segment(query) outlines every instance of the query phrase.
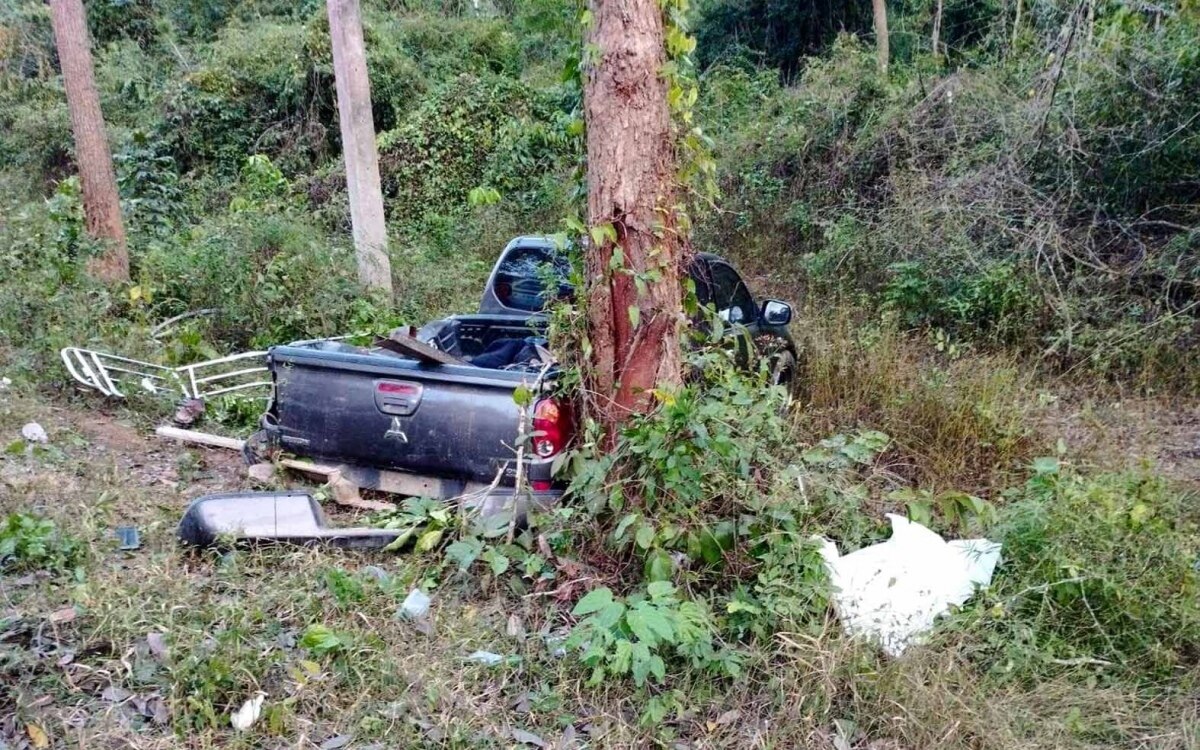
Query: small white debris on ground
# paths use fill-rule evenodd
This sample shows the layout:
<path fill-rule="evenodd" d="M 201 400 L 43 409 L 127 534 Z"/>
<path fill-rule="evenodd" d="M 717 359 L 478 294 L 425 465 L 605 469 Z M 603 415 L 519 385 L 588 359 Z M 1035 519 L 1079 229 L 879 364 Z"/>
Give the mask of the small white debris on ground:
<path fill-rule="evenodd" d="M 399 614 L 408 619 L 414 620 L 422 618 L 429 613 L 431 602 L 431 598 L 419 589 L 413 588 L 400 606 Z"/>
<path fill-rule="evenodd" d="M 42 426 L 35 422 L 31 422 L 24 425 L 21 429 L 21 435 L 27 442 L 44 444 L 49 442 L 48 435 Z"/>
<path fill-rule="evenodd" d="M 486 651 L 480 650 L 472 653 L 466 657 L 468 661 L 479 663 L 488 666 L 494 666 L 499 664 L 505 660 L 502 655 Z"/>
<path fill-rule="evenodd" d="M 989 585 L 1000 556 L 1001 545 L 984 539 L 946 541 L 928 528 L 897 515 L 889 514 L 893 534 L 887 541 L 841 556 L 833 542 L 823 539 L 821 552 L 830 575 L 837 612 L 848 634 L 865 636 L 878 642 L 887 654 L 898 657 L 931 629 L 936 619 L 954 606 L 960 606 L 972 596 L 977 587 Z"/>
<path fill-rule="evenodd" d="M 266 694 L 260 691 L 244 703 L 240 709 L 232 714 L 230 718 L 231 724 L 236 731 L 243 732 L 249 730 L 260 716 L 262 707 Z"/>

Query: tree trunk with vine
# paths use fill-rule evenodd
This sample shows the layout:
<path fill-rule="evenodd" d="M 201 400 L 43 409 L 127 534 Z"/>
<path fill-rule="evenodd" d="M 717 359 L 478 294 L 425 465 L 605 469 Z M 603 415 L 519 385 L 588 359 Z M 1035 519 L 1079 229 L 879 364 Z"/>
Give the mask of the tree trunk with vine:
<path fill-rule="evenodd" d="M 584 94 L 587 142 L 588 221 L 592 242 L 586 253 L 589 360 L 587 376 L 594 410 L 610 438 L 631 414 L 647 411 L 653 404 L 651 391 L 658 387 L 675 388 L 681 384 L 680 336 L 682 313 L 680 274 L 684 250 L 676 218 L 678 196 L 667 83 L 661 74 L 665 60 L 663 19 L 658 0 L 591 0 L 592 23 L 587 40 L 594 57 L 585 75 Z"/>

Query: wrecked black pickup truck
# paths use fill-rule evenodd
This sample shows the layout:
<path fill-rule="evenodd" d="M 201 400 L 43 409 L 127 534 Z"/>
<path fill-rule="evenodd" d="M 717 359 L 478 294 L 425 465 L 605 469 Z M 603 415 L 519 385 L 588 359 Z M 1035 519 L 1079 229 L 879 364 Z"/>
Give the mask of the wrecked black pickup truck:
<path fill-rule="evenodd" d="M 536 504 L 552 502 L 562 491 L 552 476 L 552 463 L 573 438 L 569 405 L 552 393 L 556 371 L 544 347 L 545 307 L 550 299 L 571 293 L 568 261 L 547 237 L 519 237 L 508 243 L 489 277 L 478 312 L 434 321 L 416 333 L 416 340 L 447 355 L 445 363 L 329 341 L 277 346 L 268 351 L 267 362 L 274 389 L 257 442 L 285 452 L 338 464 L 344 475 L 360 487 L 439 498 L 476 495 L 484 506 L 510 501 L 516 477 L 521 409 L 514 400 L 514 389 L 523 385 L 535 394 L 530 410 L 532 437 L 522 465 Z M 717 256 L 700 253 L 689 268 L 702 304 L 710 303 L 724 320 L 759 340 L 764 336 L 778 339 L 782 358 L 777 377 L 788 380 L 794 365 L 794 348 L 786 328 L 792 311 L 786 303 L 768 299 L 760 308 L 732 266 Z"/>

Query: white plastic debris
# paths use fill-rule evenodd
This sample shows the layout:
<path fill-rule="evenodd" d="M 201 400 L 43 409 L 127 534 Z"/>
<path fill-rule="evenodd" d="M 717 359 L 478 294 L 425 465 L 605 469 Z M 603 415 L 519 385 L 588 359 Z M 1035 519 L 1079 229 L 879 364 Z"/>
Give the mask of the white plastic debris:
<path fill-rule="evenodd" d="M 969 599 L 977 587 L 989 585 L 1000 555 L 1001 545 L 985 539 L 945 541 L 933 531 L 901 516 L 888 514 L 893 534 L 887 541 L 841 556 L 833 543 L 823 539 L 821 552 L 829 571 L 837 610 L 847 634 L 865 636 L 877 641 L 888 655 L 899 656 L 931 629 L 936 618 Z"/>
<path fill-rule="evenodd" d="M 472 653 L 466 657 L 468 661 L 479 663 L 488 666 L 494 666 L 499 664 L 505 660 L 502 655 L 486 651 L 480 650 Z"/>
<path fill-rule="evenodd" d="M 5 390 L 9 388 L 12 384 L 12 380 L 7 377 L 0 377 L 0 390 Z"/>
<path fill-rule="evenodd" d="M 236 731 L 243 732 L 249 730 L 260 716 L 262 707 L 266 694 L 260 691 L 244 703 L 240 709 L 232 714 L 230 718 L 231 724 Z"/>
<path fill-rule="evenodd" d="M 428 614 L 431 603 L 431 598 L 419 589 L 413 588 L 407 596 L 400 606 L 399 614 L 406 618 L 415 620 L 423 617 Z"/>
<path fill-rule="evenodd" d="M 48 442 L 48 435 L 42 426 L 35 422 L 31 422 L 24 425 L 21 429 L 21 435 L 27 441 L 33 443 L 40 443 L 44 444 Z"/>

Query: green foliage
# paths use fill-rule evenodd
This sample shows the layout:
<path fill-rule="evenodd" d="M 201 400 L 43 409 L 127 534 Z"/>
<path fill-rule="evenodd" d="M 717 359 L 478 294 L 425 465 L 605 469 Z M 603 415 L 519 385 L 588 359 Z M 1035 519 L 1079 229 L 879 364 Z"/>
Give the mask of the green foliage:
<path fill-rule="evenodd" d="M 1196 200 L 1186 174 L 1194 162 L 1198 63 L 1184 39 L 1196 37 L 1196 14 L 1181 11 L 1156 18 L 1116 4 L 1097 6 L 1094 23 L 1053 4 L 1032 3 L 1016 35 L 1003 7 L 944 3 L 942 34 L 954 72 L 939 75 L 906 39 L 912 32 L 927 40 L 931 5 L 891 7 L 895 64 L 886 80 L 875 71 L 870 48 L 843 36 L 826 55 L 806 61 L 794 85 L 781 87 L 733 62 L 712 66 L 702 81 L 700 120 L 718 132 L 724 209 L 697 223 L 702 235 L 713 247 L 738 247 L 741 260 L 775 271 L 782 262 L 806 289 L 822 295 L 865 292 L 900 313 L 906 325 L 942 332 L 945 349 L 1014 347 L 1062 369 L 1086 368 L 1139 385 L 1164 381 L 1186 388 L 1194 386 L 1195 358 L 1186 353 L 1195 322 Z M 1060 30 L 1074 22 L 1080 26 L 1059 77 L 1056 57 Z"/>
<path fill-rule="evenodd" d="M 491 19 L 450 18 L 424 15 L 416 15 L 399 19 L 389 34 L 398 46 L 414 58 L 420 67 L 437 79 L 449 80 L 465 72 L 481 74 L 491 73 L 516 78 L 521 68 L 519 40 L 505 24 Z"/>
<path fill-rule="evenodd" d="M 346 247 L 331 246 L 297 216 L 278 212 L 274 206 L 265 207 L 269 214 L 255 210 L 247 200 L 242 211 L 222 219 L 197 225 L 184 238 L 143 259 L 141 266 L 144 282 L 153 290 L 157 313 L 164 317 L 198 309 L 216 308 L 221 312 L 212 320 L 212 338 L 236 346 L 264 346 L 281 342 L 367 330 L 382 330 L 394 320 L 359 289 L 352 252 Z"/>
<path fill-rule="evenodd" d="M 981 526 L 991 524 L 995 516 L 995 508 L 981 498 L 959 491 L 947 491 L 936 494 L 928 490 L 918 490 L 904 488 L 888 494 L 889 499 L 903 503 L 910 519 L 936 530 L 942 528 L 953 534 L 968 536 L 979 531 Z"/>
<path fill-rule="evenodd" d="M 556 167 L 569 152 L 570 145 L 556 117 L 553 99 L 513 80 L 491 75 L 478 77 L 462 74 L 422 102 L 397 128 L 380 135 L 381 169 L 385 194 L 402 215 L 419 218 L 428 213 L 448 214 L 466 208 L 471 191 L 482 186 L 498 191 L 501 196 L 517 196 L 526 210 L 536 209 L 555 196 Z"/>
<path fill-rule="evenodd" d="M 321 624 L 311 624 L 304 631 L 298 643 L 301 648 L 305 649 L 313 656 L 317 658 L 339 653 L 347 649 L 351 642 L 347 635 L 338 633 Z"/>
<path fill-rule="evenodd" d="M 1092 665 L 1101 679 L 1123 676 L 1148 681 L 1163 679 L 1197 663 L 1200 638 L 1200 572 L 1197 567 L 1200 521 L 1193 494 L 1145 473 L 1082 475 L 1052 459 L 1038 460 L 1026 485 L 1011 492 L 993 533 L 1003 543 L 1005 562 L 995 589 L 968 612 L 960 626 L 978 638 L 975 657 L 996 675 L 1024 678 L 1054 670 L 1056 662 Z"/>
<path fill-rule="evenodd" d="M 401 530 L 401 534 L 386 548 L 390 550 L 401 550 L 413 541 L 413 550 L 418 553 L 427 553 L 442 547 L 444 540 L 458 525 L 459 519 L 444 502 L 435 499 L 419 497 L 411 497 L 405 499 L 400 510 L 385 517 L 382 528 Z M 466 568 L 474 558 L 468 560 L 459 559 L 460 566 Z"/>
<path fill-rule="evenodd" d="M 240 173 L 234 196 L 230 203 L 230 210 L 236 213 L 250 211 L 259 211 L 281 205 L 290 192 L 290 185 L 282 173 L 266 155 L 255 154 L 246 158 Z"/>
<path fill-rule="evenodd" d="M 131 231 L 150 238 L 165 238 L 175 232 L 183 221 L 183 195 L 173 157 L 165 153 L 162 143 L 153 141 L 145 133 L 137 132 L 123 150 L 114 157 L 118 184 L 122 200 L 122 214 Z"/>
<path fill-rule="evenodd" d="M 296 24 L 261 22 L 245 28 L 227 27 L 210 48 L 209 59 L 170 90 L 163 118 L 163 135 L 183 172 L 211 165 L 225 174 L 234 172 L 248 153 L 262 152 L 284 156 L 290 166 L 312 168 L 314 161 L 328 155 L 335 106 L 332 74 L 329 68 L 327 31 Z"/>
<path fill-rule="evenodd" d="M 714 626 L 706 609 L 700 602 L 678 599 L 676 588 L 667 582 L 657 581 L 648 584 L 644 595 L 624 600 L 616 599 L 608 588 L 597 588 L 578 601 L 571 614 L 582 619 L 573 630 L 566 647 L 580 650 L 582 663 L 592 669 L 590 684 L 598 685 L 608 678 L 630 676 L 639 688 L 650 680 L 661 683 L 666 678 L 667 658 L 677 658 L 693 668 L 736 677 L 741 672 L 735 652 L 716 646 Z"/>
<path fill-rule="evenodd" d="M 908 261 L 890 266 L 891 277 L 880 292 L 884 310 L 899 315 L 907 326 L 941 329 L 971 340 L 1002 344 L 1021 344 L 1035 328 L 1036 316 L 1041 304 L 1029 280 L 1010 264 L 996 263 L 966 278 L 934 276 L 920 262 Z"/>
<path fill-rule="evenodd" d="M 609 554 L 618 554 L 633 592 L 627 600 L 613 599 L 606 588 L 592 593 L 580 614 L 590 614 L 572 637 L 593 646 L 584 658 L 595 678 L 628 672 L 636 662 L 643 667 L 634 676 L 636 683 L 658 670 L 655 647 L 676 646 L 671 640 L 651 642 L 641 661 L 630 661 L 633 645 L 647 639 L 629 638 L 644 610 L 666 618 L 694 618 L 725 640 L 768 638 L 779 628 L 812 628 L 825 616 L 827 579 L 806 527 L 817 517 L 838 525 L 842 511 L 858 505 L 847 493 L 847 479 L 885 447 L 888 437 L 875 433 L 830 439 L 803 458 L 792 453 L 780 407 L 786 396 L 781 389 L 767 386 L 768 369 L 748 374 L 738 369 L 730 351 L 711 347 L 694 352 L 689 363 L 697 378 L 676 392 L 656 392 L 658 407 L 649 415 L 633 417 L 614 447 L 589 457 L 590 444 L 573 461 L 572 495 L 584 503 L 590 512 L 576 520 L 591 522 L 568 538 L 600 537 Z M 726 674 L 737 663 L 721 648 L 693 655 L 693 665 Z M 682 600 L 682 614 L 672 614 L 673 600 L 655 597 L 654 590 L 674 595 L 675 589 L 708 593 L 694 601 Z M 591 609 L 604 596 L 603 607 Z M 591 633 L 606 628 L 608 636 Z"/>
<path fill-rule="evenodd" d="M 872 17 L 871 4 L 862 0 L 856 0 L 831 6 L 805 0 L 799 2 L 783 0 L 708 0 L 699 4 L 697 35 L 701 52 L 699 62 L 704 67 L 719 61 L 740 59 L 749 64 L 764 64 L 778 69 L 785 75 L 791 75 L 802 68 L 805 58 L 821 51 L 841 32 L 864 33 L 871 31 Z M 888 14 L 896 12 L 894 6 Z"/>
<path fill-rule="evenodd" d="M 51 198 L 47 202 L 47 217 L 56 230 L 53 241 L 58 254 L 69 259 L 77 257 L 80 253 L 81 248 L 87 241 L 84 231 L 84 213 L 79 178 L 71 177 L 58 183 Z"/>
<path fill-rule="evenodd" d="M 80 560 L 83 550 L 79 542 L 61 531 L 52 520 L 26 513 L 17 512 L 8 514 L 0 525 L 0 569 L 9 572 L 40 570 L 61 571 L 71 568 Z"/>
<path fill-rule="evenodd" d="M 752 492 L 756 465 L 767 460 L 784 439 L 784 426 L 778 412 L 786 396 L 782 388 L 768 388 L 766 368 L 747 377 L 739 373 L 733 352 L 713 346 L 693 355 L 687 366 L 700 376 L 700 381 L 674 392 L 655 393 L 661 406 L 647 418 L 634 418 L 622 436 L 623 451 L 608 453 L 575 480 L 575 491 L 597 508 L 604 507 L 620 513 L 627 503 L 622 485 L 605 486 L 608 477 L 628 469 L 638 501 L 652 514 L 661 507 L 702 509 L 709 503 L 735 502 Z"/>
<path fill-rule="evenodd" d="M 1157 220 L 1195 222 L 1194 206 L 1200 198 L 1200 187 L 1196 186 L 1194 166 L 1200 158 L 1200 136 L 1192 125 L 1200 116 L 1200 52 L 1193 43 L 1200 30 L 1200 19 L 1194 11 L 1180 10 L 1167 24 L 1160 24 L 1128 6 L 1116 4 L 1095 23 L 1095 62 L 1079 66 L 1066 94 L 1071 107 L 1055 109 L 1050 124 L 1053 134 L 1066 136 L 1078 121 L 1085 123 L 1075 148 L 1043 152 L 1040 168 L 1045 184 L 1056 185 L 1068 181 L 1082 202 L 1112 217 L 1135 217 L 1150 209 Z"/>

